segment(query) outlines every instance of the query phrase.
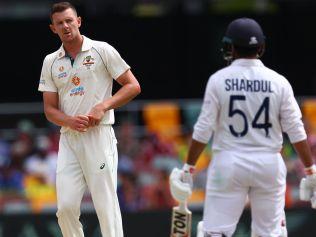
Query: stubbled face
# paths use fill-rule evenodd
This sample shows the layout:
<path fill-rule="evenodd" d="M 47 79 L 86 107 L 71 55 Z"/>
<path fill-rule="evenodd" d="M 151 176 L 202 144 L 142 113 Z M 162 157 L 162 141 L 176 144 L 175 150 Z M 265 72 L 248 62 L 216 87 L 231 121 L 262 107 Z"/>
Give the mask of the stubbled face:
<path fill-rule="evenodd" d="M 51 30 L 56 34 L 58 34 L 58 35 L 63 43 L 68 43 L 72 42 L 77 39 L 80 38 L 80 34 L 79 29 L 81 25 L 81 18 L 77 16 L 77 15 L 70 7 L 62 12 L 57 12 L 52 15 L 52 22 L 50 25 Z"/>

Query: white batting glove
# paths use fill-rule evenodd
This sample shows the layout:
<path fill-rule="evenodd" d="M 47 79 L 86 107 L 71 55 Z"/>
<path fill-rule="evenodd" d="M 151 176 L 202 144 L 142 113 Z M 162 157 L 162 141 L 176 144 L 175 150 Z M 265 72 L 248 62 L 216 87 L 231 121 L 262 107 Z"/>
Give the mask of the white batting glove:
<path fill-rule="evenodd" d="M 299 192 L 300 200 L 303 201 L 310 201 L 310 200 L 312 196 L 312 190 L 307 184 L 306 179 L 305 177 L 301 179 L 300 183 Z"/>
<path fill-rule="evenodd" d="M 193 180 L 192 175 L 194 171 L 195 167 L 190 165 L 186 164 L 185 164 L 181 170 L 177 168 L 173 169 L 170 175 L 170 188 L 173 198 L 179 202 L 184 202 L 191 196 L 192 192 L 193 184 Z"/>
<path fill-rule="evenodd" d="M 197 236 L 195 237 L 204 237 L 203 225 L 203 221 L 199 221 L 197 227 Z"/>
<path fill-rule="evenodd" d="M 311 201 L 312 208 L 316 209 L 316 168 L 315 164 L 310 167 L 305 168 L 306 177 L 301 179 L 300 186 L 300 199 L 303 201 Z"/>

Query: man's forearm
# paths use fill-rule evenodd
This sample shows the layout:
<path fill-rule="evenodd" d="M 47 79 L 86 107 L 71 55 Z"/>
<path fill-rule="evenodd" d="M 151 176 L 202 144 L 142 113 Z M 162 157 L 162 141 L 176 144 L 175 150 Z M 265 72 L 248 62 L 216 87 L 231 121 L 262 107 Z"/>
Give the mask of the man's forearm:
<path fill-rule="evenodd" d="M 189 149 L 188 156 L 186 163 L 190 165 L 195 165 L 199 157 L 203 151 L 206 145 L 206 144 L 199 142 L 193 139 L 192 138 Z"/>
<path fill-rule="evenodd" d="M 313 165 L 314 163 L 312 159 L 311 151 L 306 139 L 302 141 L 295 143 L 293 143 L 293 145 L 298 155 L 305 167 L 309 167 Z"/>
<path fill-rule="evenodd" d="M 68 121 L 70 118 L 71 117 L 67 115 L 58 109 L 51 107 L 49 108 L 45 108 L 45 115 L 47 119 L 48 120 L 53 123 L 59 126 L 68 126 Z"/>
<path fill-rule="evenodd" d="M 133 84 L 127 84 L 122 87 L 110 98 L 106 99 L 103 103 L 105 110 L 105 111 L 123 106 L 137 96 L 140 92 L 140 90 L 138 86 Z"/>

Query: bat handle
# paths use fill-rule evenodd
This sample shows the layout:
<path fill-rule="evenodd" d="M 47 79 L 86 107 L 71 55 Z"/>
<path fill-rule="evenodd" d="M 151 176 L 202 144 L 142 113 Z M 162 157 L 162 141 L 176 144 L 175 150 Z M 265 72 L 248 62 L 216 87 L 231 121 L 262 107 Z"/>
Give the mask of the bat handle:
<path fill-rule="evenodd" d="M 182 211 L 187 211 L 187 201 L 183 201 L 185 202 L 180 202 L 179 205 L 179 209 Z"/>

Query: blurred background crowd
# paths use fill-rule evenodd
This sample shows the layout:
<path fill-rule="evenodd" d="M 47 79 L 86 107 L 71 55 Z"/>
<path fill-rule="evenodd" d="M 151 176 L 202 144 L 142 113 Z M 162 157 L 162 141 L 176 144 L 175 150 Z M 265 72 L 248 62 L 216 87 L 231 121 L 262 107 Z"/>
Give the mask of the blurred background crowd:
<path fill-rule="evenodd" d="M 176 166 L 181 167 L 185 158 L 191 136 L 192 129 L 200 110 L 201 100 L 174 100 L 155 102 L 135 101 L 116 112 L 117 121 L 114 127 L 118 141 L 119 160 L 118 167 L 118 194 L 121 207 L 124 212 L 133 212 L 163 210 L 167 210 L 176 204 L 170 195 L 168 179 L 171 169 Z M 0 136 L 0 211 L 4 213 L 27 212 L 39 213 L 44 212 L 54 212 L 56 208 L 55 177 L 59 135 L 59 128 L 45 122 L 44 114 L 38 113 L 37 118 L 37 123 L 28 115 L 17 121 L 16 130 L 4 130 Z M 288 169 L 286 201 L 287 208 L 310 205 L 299 201 L 299 180 L 304 175 L 303 167 L 289 142 L 285 139 L 282 153 Z M 194 182 L 194 192 L 189 203 L 191 207 L 200 209 L 203 205 L 207 166 L 212 158 L 211 148 L 208 146 L 198 162 Z M 299 100 L 302 109 L 310 143 L 313 153 L 316 158 L 316 142 L 314 118 L 316 114 L 316 100 L 304 98 Z M 84 196 L 82 210 L 93 210 L 93 205 L 88 191 Z M 41 120 L 45 126 L 41 127 Z M 33 103 L 33 107 L 39 106 Z"/>

